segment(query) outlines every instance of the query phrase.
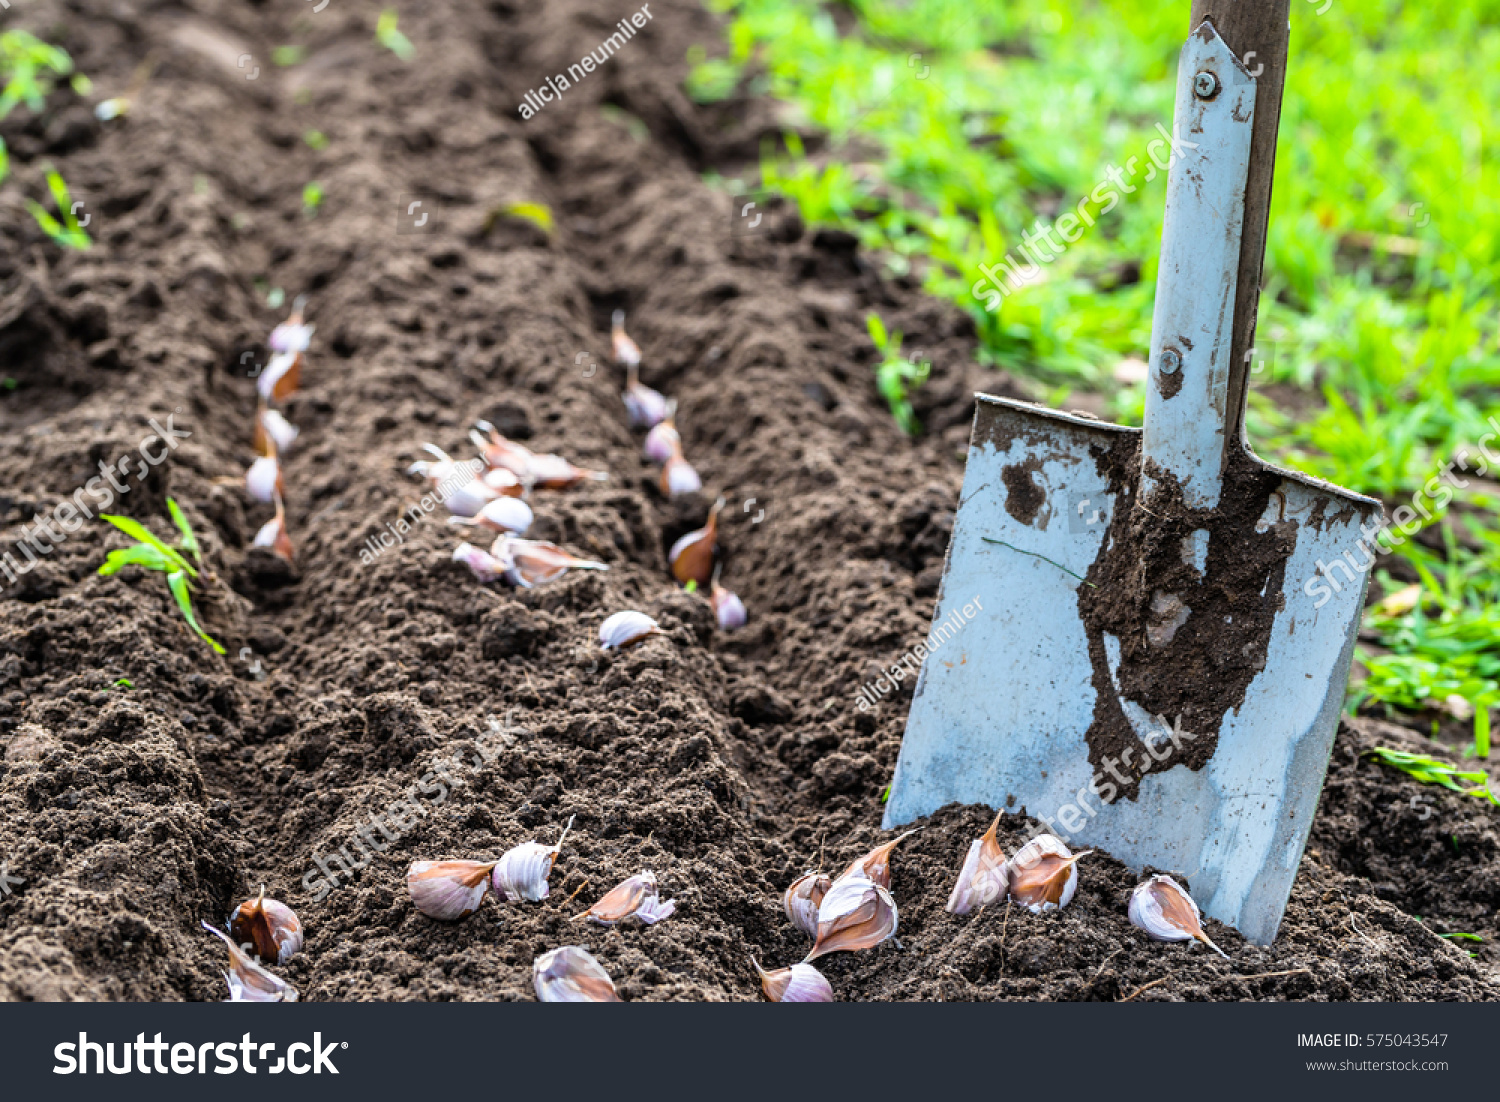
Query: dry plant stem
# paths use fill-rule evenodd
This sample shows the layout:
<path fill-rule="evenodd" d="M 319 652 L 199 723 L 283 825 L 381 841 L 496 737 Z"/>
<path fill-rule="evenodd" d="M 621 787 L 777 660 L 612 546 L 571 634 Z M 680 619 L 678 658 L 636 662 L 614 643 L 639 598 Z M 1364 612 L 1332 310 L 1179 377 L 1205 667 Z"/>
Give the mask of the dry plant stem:
<path fill-rule="evenodd" d="M 1125 1002 L 1131 1001 L 1143 992 L 1166 982 L 1176 975 L 1178 971 L 1175 971 L 1139 987 L 1129 995 L 1120 1001 Z"/>
<path fill-rule="evenodd" d="M 1085 994 L 1091 990 L 1094 984 L 1100 977 L 1107 966 L 1124 949 L 1117 949 L 1106 957 L 1094 974 L 1084 989 Z"/>
<path fill-rule="evenodd" d="M 590 881 L 586 878 L 578 887 L 563 903 L 564 908 L 571 903 Z M 573 921 L 583 918 L 588 912 L 586 911 L 581 914 L 574 917 Z"/>
<path fill-rule="evenodd" d="M 1243 981 L 1307 974 L 1313 974 L 1308 967 L 1288 970 L 1262 973 L 1245 976 L 1229 977 Z"/>

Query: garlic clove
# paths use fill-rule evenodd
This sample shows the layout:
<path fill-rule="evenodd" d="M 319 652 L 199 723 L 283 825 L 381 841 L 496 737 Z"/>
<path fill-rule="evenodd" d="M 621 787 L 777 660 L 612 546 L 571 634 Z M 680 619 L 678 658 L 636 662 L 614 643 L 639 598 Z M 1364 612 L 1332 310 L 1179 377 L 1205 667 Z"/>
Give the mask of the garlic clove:
<path fill-rule="evenodd" d="M 707 586 L 711 581 L 717 547 L 717 527 L 719 514 L 726 500 L 721 497 L 715 503 L 703 528 L 688 533 L 677 540 L 669 551 L 668 557 L 673 575 L 680 584 L 686 585 L 691 581 L 700 586 Z"/>
<path fill-rule="evenodd" d="M 628 336 L 624 328 L 625 314 L 623 310 L 616 310 L 612 312 L 611 325 L 612 352 L 617 363 L 628 366 L 638 365 L 641 359 L 641 352 L 636 342 Z"/>
<path fill-rule="evenodd" d="M 588 951 L 578 946 L 564 946 L 546 953 L 535 959 L 533 967 L 534 988 L 540 1002 L 621 1002 L 608 973 Z"/>
<path fill-rule="evenodd" d="M 898 923 L 897 906 L 887 889 L 863 876 L 845 876 L 835 881 L 821 901 L 816 942 L 803 963 L 808 963 L 827 953 L 838 951 L 854 951 L 873 947 L 894 936 Z"/>
<path fill-rule="evenodd" d="M 288 421 L 280 412 L 268 408 L 261 404 L 257 409 L 253 430 L 253 447 L 257 454 L 263 456 L 274 456 L 289 449 L 299 434 L 299 430 Z"/>
<path fill-rule="evenodd" d="M 294 549 L 287 533 L 284 505 L 279 492 L 275 497 L 276 512 L 272 519 L 261 526 L 253 540 L 253 546 L 263 547 L 267 548 L 280 557 L 289 562 L 294 560 Z"/>
<path fill-rule="evenodd" d="M 526 488 L 519 477 L 513 471 L 503 467 L 489 467 L 480 478 L 485 486 L 501 495 L 518 498 L 525 497 Z"/>
<path fill-rule="evenodd" d="M 241 903 L 229 918 L 228 929 L 230 936 L 242 947 L 248 945 L 261 960 L 284 965 L 303 945 L 302 924 L 290 907 L 276 900 L 266 898 L 263 885 L 258 898 Z"/>
<path fill-rule="evenodd" d="M 245 476 L 245 486 L 248 493 L 254 500 L 265 503 L 272 503 L 276 495 L 284 491 L 278 458 L 274 454 L 257 457 L 248 469 Z"/>
<path fill-rule="evenodd" d="M 670 497 L 701 491 L 703 484 L 701 478 L 693 467 L 688 463 L 679 450 L 670 457 L 661 472 L 659 483 L 663 493 Z"/>
<path fill-rule="evenodd" d="M 1094 851 L 1088 851 L 1073 855 L 1062 842 L 1052 835 L 1043 834 L 1024 845 L 1007 864 L 1009 897 L 1035 914 L 1067 906 L 1076 893 L 1078 878 L 1076 863 Z"/>
<path fill-rule="evenodd" d="M 500 435 L 492 424 L 480 420 L 475 431 L 471 431 L 470 439 L 480 449 L 485 461 L 490 467 L 507 470 L 513 474 L 523 486 L 532 486 L 546 489 L 566 489 L 579 482 L 608 480 L 608 473 L 578 467 L 562 457 L 554 454 L 540 455 L 523 446 Z"/>
<path fill-rule="evenodd" d="M 668 400 L 659 392 L 639 382 L 636 373 L 638 368 L 631 366 L 630 377 L 622 397 L 627 410 L 631 427 L 651 429 L 664 421 L 668 413 Z"/>
<path fill-rule="evenodd" d="M 752 957 L 752 962 L 760 979 L 763 991 L 770 1002 L 833 1002 L 833 992 L 828 980 L 811 965 L 804 962 L 768 973 Z"/>
<path fill-rule="evenodd" d="M 480 906 L 496 863 L 461 860 L 446 861 L 418 861 L 410 866 L 407 876 L 408 891 L 418 911 L 428 917 L 441 921 L 458 921 L 472 913 Z"/>
<path fill-rule="evenodd" d="M 532 455 L 526 479 L 537 488 L 553 490 L 564 490 L 584 481 L 604 481 L 609 477 L 607 472 L 582 468 L 555 454 Z"/>
<path fill-rule="evenodd" d="M 891 882 L 889 864 L 893 850 L 903 840 L 918 832 L 922 828 L 916 828 L 902 834 L 890 841 L 874 848 L 864 856 L 856 860 L 845 870 L 840 879 L 851 877 L 862 876 L 889 890 Z"/>
<path fill-rule="evenodd" d="M 491 875 L 491 888 L 499 902 L 518 900 L 537 902 L 548 897 L 550 890 L 548 879 L 554 863 L 575 818 L 571 816 L 557 843 L 551 846 L 533 841 L 516 846 L 506 852 L 494 866 Z"/>
<path fill-rule="evenodd" d="M 833 882 L 831 878 L 818 871 L 810 871 L 797 878 L 783 894 L 783 909 L 789 920 L 810 937 L 816 939 L 818 931 L 818 916 L 821 903 Z"/>
<path fill-rule="evenodd" d="M 972 842 L 957 881 L 946 905 L 946 911 L 958 915 L 966 914 L 976 906 L 984 906 L 1004 899 L 1009 892 L 1010 880 L 1006 857 L 996 838 L 1001 813 L 997 813 L 995 820 L 984 836 Z"/>
<path fill-rule="evenodd" d="M 715 585 L 711 590 L 710 601 L 719 627 L 726 631 L 732 631 L 744 626 L 748 618 L 746 609 L 740 598 L 733 592 Z"/>
<path fill-rule="evenodd" d="M 492 582 L 506 577 L 513 568 L 513 564 L 495 557 L 488 552 L 464 541 L 456 547 L 452 555 L 453 560 L 461 562 L 468 566 L 478 580 L 484 583 Z"/>
<path fill-rule="evenodd" d="M 274 353 L 301 352 L 308 349 L 315 326 L 303 324 L 303 313 L 306 303 L 306 296 L 300 296 L 294 301 L 292 311 L 285 321 L 274 327 L 266 342 Z"/>
<path fill-rule="evenodd" d="M 508 563 L 506 579 L 520 588 L 530 588 L 556 580 L 564 575 L 569 569 L 608 570 L 608 565 L 577 558 L 551 542 L 527 540 L 503 534 L 490 548 L 490 553 L 495 559 Z"/>
<path fill-rule="evenodd" d="M 475 513 L 450 517 L 448 522 L 453 525 L 483 527 L 493 531 L 523 534 L 534 520 L 533 511 L 525 502 L 516 497 L 500 496 L 488 502 Z"/>
<path fill-rule="evenodd" d="M 224 974 L 229 987 L 230 1002 L 296 1002 L 299 995 L 294 987 L 270 972 L 244 953 L 230 936 L 205 922 L 200 921 L 201 926 L 225 943 L 229 951 L 230 967 Z"/>
<path fill-rule="evenodd" d="M 647 433 L 643 447 L 643 452 L 647 459 L 659 465 L 664 465 L 681 450 L 681 438 L 675 424 L 676 399 L 667 399 L 667 416 Z"/>
<path fill-rule="evenodd" d="M 299 385 L 302 357 L 299 351 L 286 351 L 275 353 L 257 378 L 257 392 L 263 401 L 280 401 L 296 391 Z"/>
<path fill-rule="evenodd" d="M 651 926 L 675 913 L 675 900 L 660 901 L 654 872 L 646 870 L 623 881 L 576 918 L 586 918 L 602 926 L 611 926 L 633 916 Z"/>
<path fill-rule="evenodd" d="M 1136 886 L 1132 893 L 1128 908 L 1130 921 L 1154 939 L 1164 941 L 1198 940 L 1228 960 L 1228 955 L 1209 938 L 1202 928 L 1199 908 L 1185 889 L 1169 876 L 1156 874 Z"/>
<path fill-rule="evenodd" d="M 664 634 L 655 620 L 643 613 L 633 610 L 625 610 L 611 615 L 604 621 L 599 630 L 600 647 L 605 650 L 620 649 L 636 644 L 653 634 Z"/>

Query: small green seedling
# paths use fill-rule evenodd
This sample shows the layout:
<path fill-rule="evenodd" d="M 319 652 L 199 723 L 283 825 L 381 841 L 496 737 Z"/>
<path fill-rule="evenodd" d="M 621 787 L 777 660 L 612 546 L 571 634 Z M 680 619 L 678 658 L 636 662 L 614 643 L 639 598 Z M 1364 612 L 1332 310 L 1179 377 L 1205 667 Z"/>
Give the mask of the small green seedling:
<path fill-rule="evenodd" d="M 304 142 L 311 148 L 316 151 L 320 151 L 327 147 L 328 143 L 328 139 L 324 133 L 315 129 L 307 131 L 303 137 Z"/>
<path fill-rule="evenodd" d="M 553 233 L 555 222 L 550 208 L 543 204 L 524 201 L 503 204 L 494 208 L 488 213 L 483 229 L 487 234 L 503 217 L 528 222 L 536 226 L 549 236 Z"/>
<path fill-rule="evenodd" d="M 76 208 L 62 175 L 49 166 L 46 175 L 47 182 L 62 221 L 61 223 L 36 201 L 27 199 L 26 206 L 42 230 L 57 244 L 64 247 L 82 250 L 89 248 L 93 241 L 83 229 L 76 216 Z"/>
<path fill-rule="evenodd" d="M 70 75 L 73 70 L 72 60 L 66 51 L 41 41 L 26 31 L 12 30 L 0 33 L 0 120 L 6 118 L 17 104 L 24 102 L 33 113 L 40 113 L 57 77 Z M 4 141 L 0 139 L 0 181 L 8 175 L 9 159 Z M 73 79 L 73 85 L 80 95 L 86 94 L 87 79 L 78 73 Z"/>
<path fill-rule="evenodd" d="M 1443 938 L 1465 940 L 1483 943 L 1484 939 L 1482 936 L 1476 934 L 1464 932 L 1451 932 L 1437 935 Z"/>
<path fill-rule="evenodd" d="M 122 677 L 112 683 L 113 688 L 133 689 L 133 684 L 130 679 Z"/>
<path fill-rule="evenodd" d="M 174 500 L 168 497 L 169 511 L 182 536 L 174 547 L 167 545 L 136 520 L 118 515 L 100 514 L 102 518 L 138 541 L 128 547 L 111 551 L 97 573 L 111 576 L 129 564 L 164 573 L 170 590 L 187 624 L 220 655 L 226 653 L 225 648 L 206 633 L 199 624 L 192 608 L 189 578 L 198 578 L 198 572 L 184 556 L 184 552 L 201 566 L 201 551 L 190 524 Z"/>
<path fill-rule="evenodd" d="M 1487 774 L 1476 770 L 1463 770 L 1431 757 L 1377 746 L 1365 755 L 1371 760 L 1406 773 L 1424 784 L 1438 784 L 1462 794 L 1487 800 L 1500 806 L 1500 799 L 1491 788 Z"/>
<path fill-rule="evenodd" d="M 293 44 L 274 47 L 272 53 L 272 63 L 278 67 L 289 67 L 297 65 L 304 60 L 306 53 L 305 46 Z"/>
<path fill-rule="evenodd" d="M 394 53 L 403 61 L 408 61 L 415 55 L 415 48 L 408 38 L 397 29 L 398 14 L 395 8 L 388 8 L 383 10 L 378 18 L 376 32 L 376 41 Z"/>
<path fill-rule="evenodd" d="M 930 363 L 915 363 L 901 355 L 902 334 L 899 330 L 889 334 L 879 315 L 872 313 L 867 317 L 867 327 L 872 340 L 883 358 L 876 368 L 877 387 L 887 403 L 899 427 L 909 436 L 914 436 L 922 429 L 915 416 L 909 397 L 908 384 L 914 389 L 926 382 L 930 371 Z"/>
<path fill-rule="evenodd" d="M 313 217 L 323 202 L 325 195 L 322 185 L 317 181 L 312 181 L 305 185 L 302 192 L 303 212 L 308 217 Z"/>

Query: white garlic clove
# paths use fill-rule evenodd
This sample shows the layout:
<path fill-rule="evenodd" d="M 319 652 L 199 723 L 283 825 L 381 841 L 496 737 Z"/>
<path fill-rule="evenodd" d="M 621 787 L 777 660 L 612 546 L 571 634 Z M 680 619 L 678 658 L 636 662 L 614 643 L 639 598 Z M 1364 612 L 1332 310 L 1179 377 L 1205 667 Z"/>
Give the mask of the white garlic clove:
<path fill-rule="evenodd" d="M 711 588 L 710 601 L 718 626 L 724 631 L 732 631 L 744 626 L 748 618 L 747 611 L 741 599 L 733 592 L 716 585 Z"/>
<path fill-rule="evenodd" d="M 623 881 L 576 918 L 586 918 L 602 926 L 611 926 L 631 917 L 639 918 L 645 925 L 652 925 L 675 913 L 675 900 L 660 901 L 655 875 L 650 869 L 644 871 Z"/>
<path fill-rule="evenodd" d="M 916 828 L 900 835 L 891 841 L 875 847 L 865 855 L 851 863 L 839 879 L 862 876 L 889 890 L 891 885 L 889 863 L 895 847 L 902 841 L 918 832 L 922 828 Z"/>
<path fill-rule="evenodd" d="M 275 455 L 288 450 L 293 445 L 300 431 L 294 426 L 278 411 L 261 406 L 257 412 L 254 428 L 253 446 L 259 455 Z"/>
<path fill-rule="evenodd" d="M 752 962 L 760 979 L 763 991 L 767 999 L 774 1003 L 819 1002 L 833 1002 L 833 991 L 827 979 L 811 965 L 804 962 L 767 973 L 752 957 Z"/>
<path fill-rule="evenodd" d="M 489 467 L 480 478 L 484 485 L 502 495 L 519 498 L 525 496 L 526 488 L 518 476 L 509 469 L 502 467 Z"/>
<path fill-rule="evenodd" d="M 1228 955 L 1208 938 L 1201 925 L 1201 914 L 1194 900 L 1177 882 L 1168 876 L 1157 874 L 1138 885 L 1132 893 L 1128 908 L 1130 921 L 1154 939 L 1164 941 L 1198 940 L 1228 960 Z"/>
<path fill-rule="evenodd" d="M 474 514 L 450 517 L 449 524 L 480 526 L 494 531 L 522 534 L 528 529 L 534 518 L 533 511 L 525 502 L 516 497 L 500 496 L 486 504 Z"/>
<path fill-rule="evenodd" d="M 296 989 L 261 966 L 236 945 L 231 937 L 205 922 L 200 921 L 201 926 L 225 943 L 229 951 L 230 969 L 224 974 L 229 987 L 230 1002 L 296 1002 L 298 997 Z"/>
<path fill-rule="evenodd" d="M 441 921 L 458 921 L 477 910 L 483 899 L 495 863 L 455 860 L 451 861 L 418 861 L 410 866 L 407 876 L 408 891 L 418 911 L 428 917 Z"/>
<path fill-rule="evenodd" d="M 863 876 L 845 876 L 835 881 L 820 903 L 817 939 L 804 964 L 828 953 L 838 951 L 854 951 L 873 947 L 894 936 L 899 921 L 895 900 L 884 887 Z"/>
<path fill-rule="evenodd" d="M 624 310 L 616 310 L 612 313 L 611 326 L 612 350 L 616 362 L 631 367 L 638 365 L 641 359 L 641 352 L 635 341 L 628 336 L 624 329 L 625 315 Z"/>
<path fill-rule="evenodd" d="M 818 916 L 821 903 L 833 883 L 831 878 L 818 871 L 810 871 L 797 878 L 783 894 L 783 909 L 789 920 L 810 937 L 816 939 L 818 930 Z"/>
<path fill-rule="evenodd" d="M 607 972 L 587 950 L 577 946 L 564 946 L 546 953 L 535 959 L 533 967 L 534 988 L 540 1002 L 622 1002 Z"/>
<path fill-rule="evenodd" d="M 584 481 L 603 481 L 608 479 L 607 472 L 587 469 L 576 466 L 562 457 L 554 454 L 540 455 L 532 454 L 527 473 L 522 480 L 537 488 L 553 490 L 564 490 Z"/>
<path fill-rule="evenodd" d="M 253 546 L 268 548 L 275 554 L 289 562 L 294 559 L 294 550 L 288 535 L 283 501 L 278 493 L 275 498 L 276 512 L 272 519 L 261 526 L 253 540 Z"/>
<path fill-rule="evenodd" d="M 521 900 L 536 902 L 548 897 L 550 890 L 548 879 L 554 863 L 574 820 L 571 816 L 557 843 L 551 847 L 534 841 L 512 847 L 494 866 L 491 875 L 491 887 L 497 899 L 502 902 Z"/>
<path fill-rule="evenodd" d="M 984 836 L 972 842 L 964 863 L 946 906 L 947 912 L 958 915 L 966 914 L 977 905 L 981 907 L 1003 900 L 1009 892 L 1009 872 L 1005 855 L 997 840 L 996 835 L 1001 813 L 997 813 L 996 818 Z"/>
<path fill-rule="evenodd" d="M 273 328 L 267 342 L 268 346 L 276 353 L 301 352 L 308 349 L 315 326 L 303 324 L 303 313 L 306 303 L 306 296 L 300 296 L 294 301 L 292 311 L 285 321 Z"/>
<path fill-rule="evenodd" d="M 245 484 L 247 491 L 252 498 L 263 503 L 272 503 L 278 493 L 283 491 L 281 473 L 278 460 L 274 455 L 257 457 L 247 471 L 245 477 Z"/>
<path fill-rule="evenodd" d="M 669 459 L 663 468 L 660 478 L 661 490 L 670 498 L 700 491 L 703 485 L 701 477 L 679 452 Z"/>
<path fill-rule="evenodd" d="M 655 620 L 645 614 L 635 610 L 625 610 L 611 615 L 600 625 L 599 638 L 601 648 L 605 650 L 622 649 L 640 642 L 651 634 L 664 634 Z"/>
<path fill-rule="evenodd" d="M 560 579 L 569 569 L 608 570 L 608 564 L 579 559 L 551 542 L 527 540 L 505 534 L 499 537 L 491 547 L 490 554 L 497 559 L 509 564 L 505 576 L 510 583 L 520 588 L 531 588 Z"/>
<path fill-rule="evenodd" d="M 634 368 L 632 368 L 632 378 L 623 394 L 623 401 L 626 406 L 631 426 L 635 428 L 652 428 L 664 421 L 668 413 L 668 401 L 661 393 L 639 382 L 634 376 Z"/>
<path fill-rule="evenodd" d="M 462 562 L 469 567 L 479 581 L 487 583 L 504 578 L 513 567 L 511 563 L 498 559 L 485 550 L 465 542 L 459 544 L 454 550 L 452 557 L 454 561 Z"/>
<path fill-rule="evenodd" d="M 1094 851 L 1087 851 L 1074 855 L 1057 837 L 1043 833 L 1024 845 L 1008 863 L 1006 870 L 1009 881 L 1009 897 L 1035 914 L 1068 906 L 1075 895 L 1078 883 L 1077 862 Z"/>
<path fill-rule="evenodd" d="M 646 436 L 643 447 L 644 456 L 658 465 L 665 465 L 676 454 L 680 453 L 681 439 L 673 420 L 675 400 L 668 400 L 668 417 L 652 428 Z"/>
<path fill-rule="evenodd" d="M 300 921 L 290 907 L 276 900 L 267 898 L 263 886 L 258 897 L 240 904 L 229 918 L 228 929 L 230 935 L 243 949 L 246 945 L 261 960 L 283 965 L 302 948 L 304 938 Z"/>
<path fill-rule="evenodd" d="M 297 389 L 300 379 L 301 353 L 297 351 L 285 351 L 274 354 L 257 378 L 257 391 L 262 400 L 268 401 L 284 399 Z"/>

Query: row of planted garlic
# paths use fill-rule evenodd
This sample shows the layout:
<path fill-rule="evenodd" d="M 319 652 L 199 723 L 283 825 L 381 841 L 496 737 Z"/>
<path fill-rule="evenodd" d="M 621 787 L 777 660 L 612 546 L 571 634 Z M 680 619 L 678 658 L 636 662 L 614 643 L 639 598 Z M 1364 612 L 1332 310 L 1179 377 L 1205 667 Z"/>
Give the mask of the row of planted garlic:
<path fill-rule="evenodd" d="M 895 937 L 900 915 L 891 888 L 891 859 L 896 848 L 914 829 L 876 847 L 850 864 L 836 879 L 812 870 L 797 878 L 781 897 L 785 916 L 814 941 L 802 962 L 768 972 L 751 958 L 767 998 L 773 1002 L 832 1002 L 832 986 L 811 962 L 831 952 L 867 950 Z M 1077 892 L 1079 861 L 1093 851 L 1074 854 L 1054 835 L 1040 834 L 1007 859 L 996 837 L 999 813 L 985 836 L 972 842 L 945 909 L 958 916 L 1005 898 L 1036 914 L 1068 906 Z M 459 921 L 474 913 L 491 893 L 499 904 L 542 901 L 550 895 L 549 877 L 572 824 L 571 817 L 555 845 L 530 841 L 511 848 L 498 861 L 414 861 L 407 872 L 407 890 L 418 912 L 437 921 Z M 285 964 L 304 944 L 301 923 L 288 906 L 266 897 L 263 888 L 258 898 L 241 904 L 230 917 L 227 934 L 202 923 L 229 946 L 230 970 L 226 974 L 232 1001 L 296 1001 L 297 991 L 266 968 L 263 961 Z M 1175 880 L 1158 873 L 1133 890 L 1128 907 L 1129 920 L 1156 941 L 1198 940 L 1228 959 L 1204 932 L 1197 904 Z M 537 957 L 533 965 L 533 985 L 541 1002 L 620 1001 L 606 970 L 581 946 L 564 946 Z M 661 900 L 655 874 L 647 868 L 621 882 L 575 918 L 611 927 L 635 917 L 649 927 L 675 914 L 676 900 Z"/>
<path fill-rule="evenodd" d="M 444 499 L 453 525 L 499 533 L 487 549 L 465 541 L 456 546 L 452 557 L 468 566 L 481 582 L 503 581 L 525 589 L 555 581 L 571 569 L 608 570 L 608 565 L 576 556 L 551 542 L 522 539 L 535 517 L 527 500 L 535 490 L 565 491 L 583 482 L 608 479 L 608 473 L 579 467 L 557 454 L 539 454 L 503 436 L 488 422 L 480 421 L 469 435 L 481 456 L 484 470 L 465 481 L 459 464 L 432 443 L 423 447 L 434 458 L 413 463 L 409 472 L 426 478 L 436 490 L 452 487 Z M 675 421 L 675 402 L 639 382 L 640 349 L 623 329 L 624 314 L 616 310 L 612 323 L 612 342 L 616 361 L 627 368 L 627 384 L 622 396 L 633 428 L 647 428 L 644 455 L 661 467 L 660 487 L 669 498 L 702 489 L 702 481 L 684 456 Z M 744 625 L 748 616 L 740 598 L 718 584 L 722 565 L 718 560 L 718 518 L 725 502 L 720 498 L 712 507 L 704 527 L 685 534 L 669 549 L 668 562 L 675 579 L 690 590 L 706 589 L 719 627 L 729 631 Z"/>

